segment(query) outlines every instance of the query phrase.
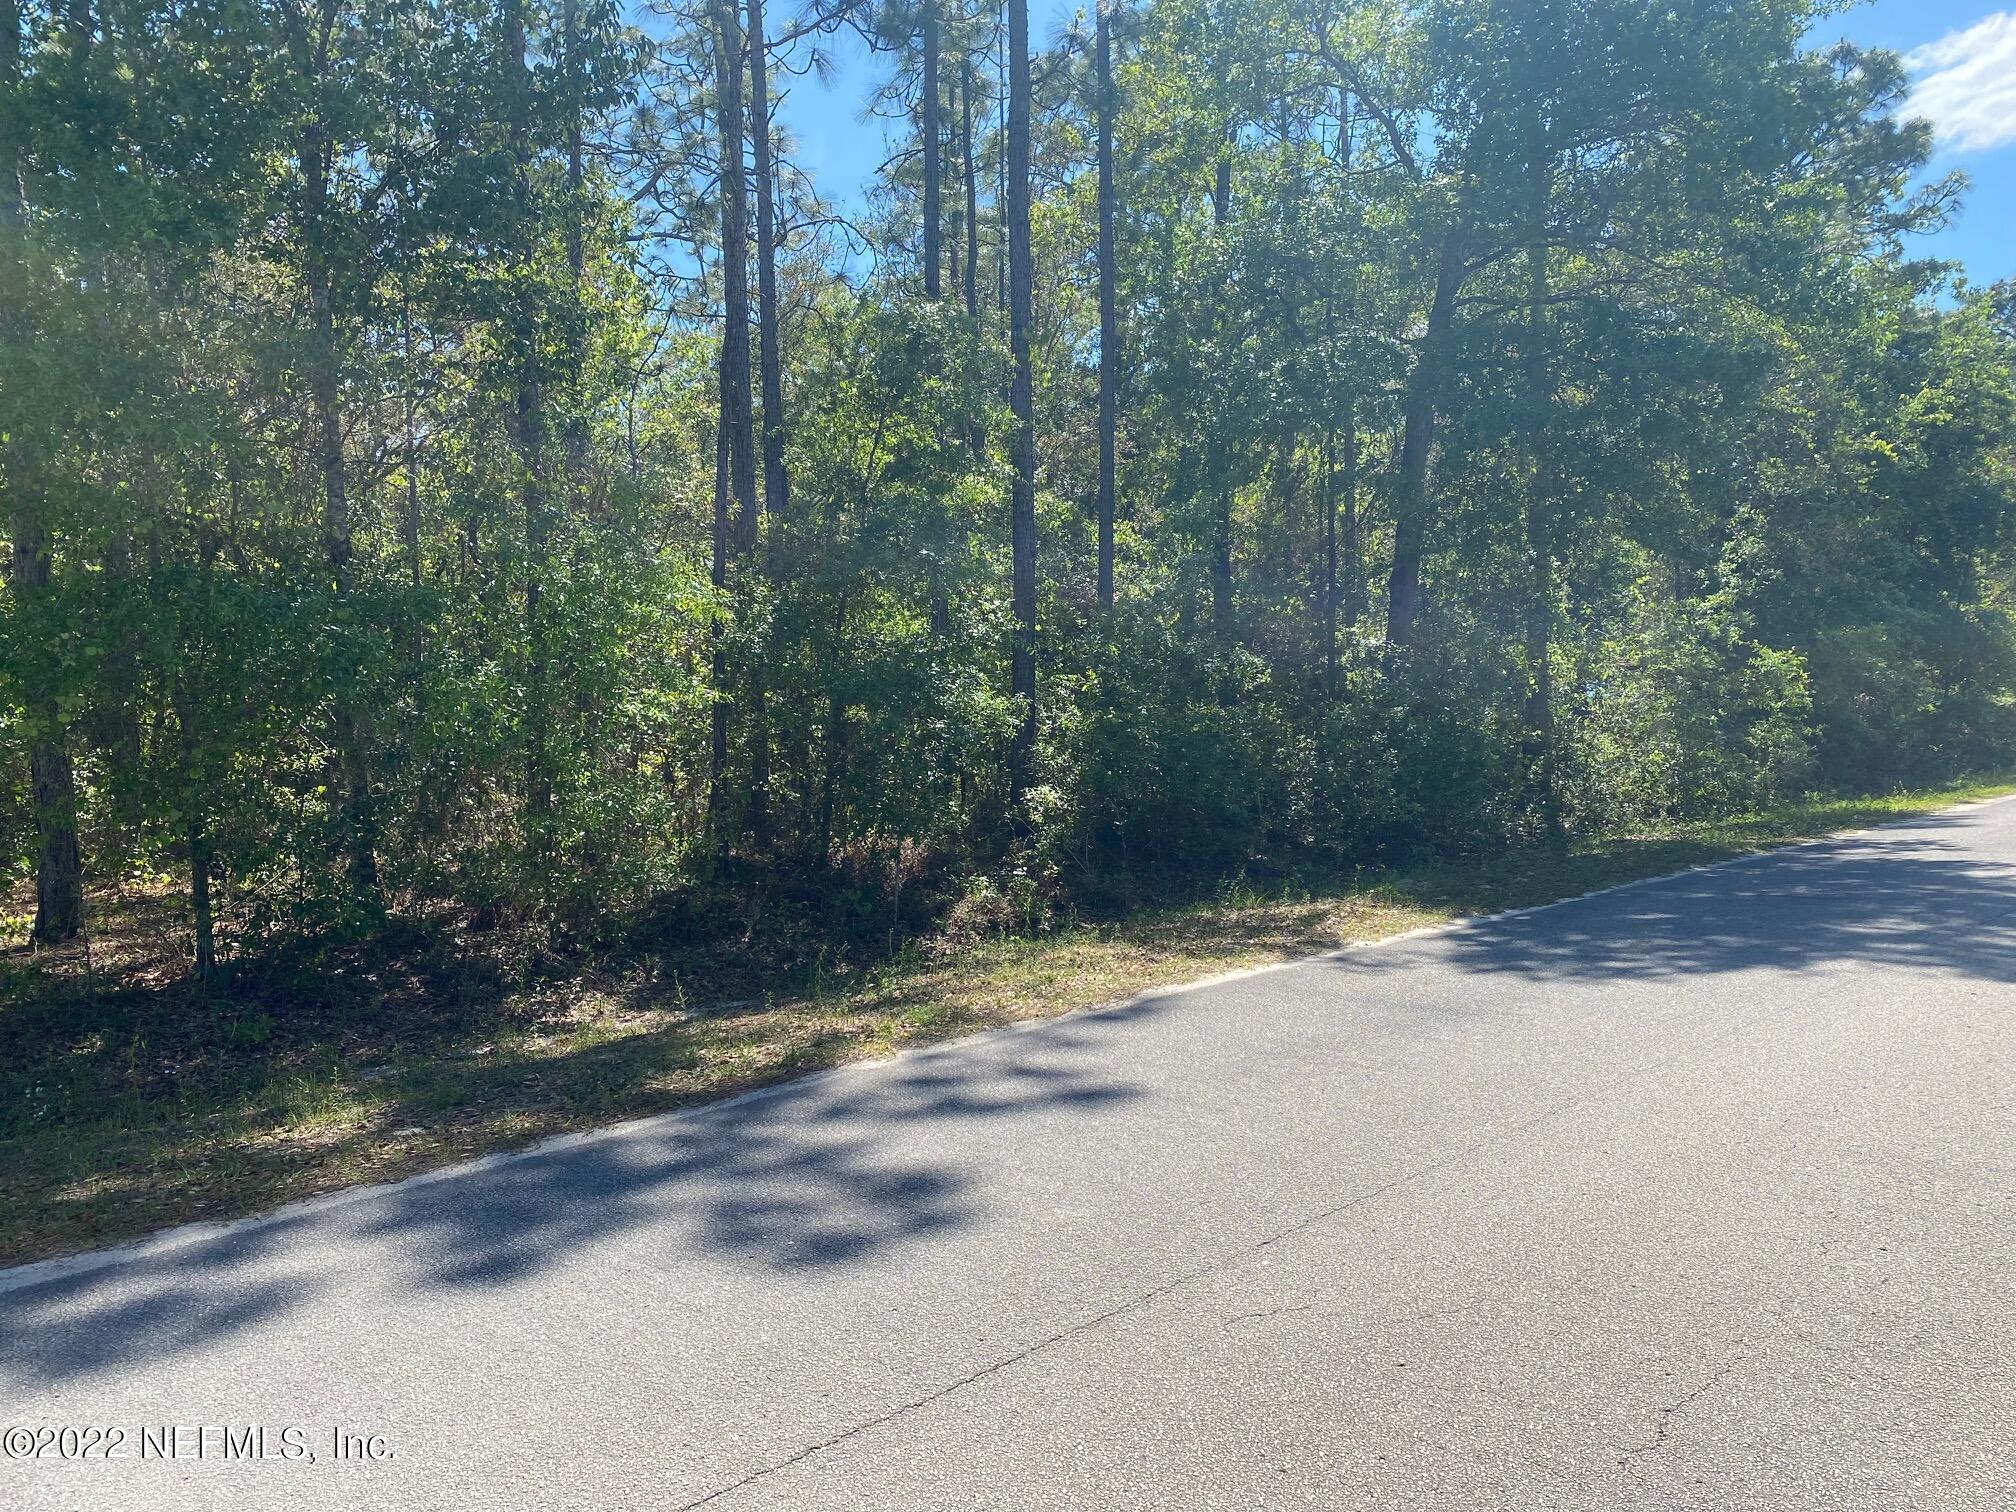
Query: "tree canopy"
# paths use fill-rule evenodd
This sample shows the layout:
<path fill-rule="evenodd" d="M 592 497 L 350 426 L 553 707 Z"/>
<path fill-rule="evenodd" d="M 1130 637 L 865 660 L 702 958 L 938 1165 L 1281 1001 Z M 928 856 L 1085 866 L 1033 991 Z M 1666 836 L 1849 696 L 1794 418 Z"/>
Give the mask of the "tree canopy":
<path fill-rule="evenodd" d="M 282 940 L 345 933 L 435 905 L 583 928 L 699 882 L 1014 885 L 1092 904 L 1140 877 L 1192 885 L 1252 867 L 1336 866 L 1595 836 L 1821 789 L 1874 790 L 2007 764 L 2016 698 L 2016 295 L 1914 254 L 1910 236 L 1960 211 L 1959 181 L 1922 182 L 1931 149 L 1894 55 L 1806 42 L 1828 0 L 1106 0 L 1057 39 L 1030 38 L 1026 0 L 659 1 L 634 10 L 596 0 L 0 0 L 0 510 L 12 545 L 0 623 L 0 838 L 49 941 L 78 932 L 92 889 L 170 883 L 185 900 L 194 972 Z M 844 31 L 867 40 L 898 148 L 853 215 L 803 170 L 776 104 Z"/>

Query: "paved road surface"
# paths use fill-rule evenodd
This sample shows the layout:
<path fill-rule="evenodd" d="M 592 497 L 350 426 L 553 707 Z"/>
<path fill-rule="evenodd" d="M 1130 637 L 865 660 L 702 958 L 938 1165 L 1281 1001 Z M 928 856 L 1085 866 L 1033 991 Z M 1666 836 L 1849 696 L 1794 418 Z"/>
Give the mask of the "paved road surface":
<path fill-rule="evenodd" d="M 133 1456 L 142 1428 L 265 1424 L 272 1455 L 296 1427 L 316 1461 L 244 1463 L 208 1433 L 205 1459 L 0 1463 L 0 1507 L 1152 1508 L 2012 1508 L 2016 1488 L 2016 803 L 1980 808 L 928 1052 L 434 1182 L 412 1183 L 31 1285 L 0 1275 L 0 1423 L 123 1426 Z M 334 1428 L 378 1435 L 387 1459 L 331 1458 Z"/>

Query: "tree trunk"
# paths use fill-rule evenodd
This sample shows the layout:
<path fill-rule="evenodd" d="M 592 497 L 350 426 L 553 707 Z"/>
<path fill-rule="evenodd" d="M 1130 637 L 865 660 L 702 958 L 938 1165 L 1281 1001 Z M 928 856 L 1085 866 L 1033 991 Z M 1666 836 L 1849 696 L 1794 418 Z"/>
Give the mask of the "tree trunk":
<path fill-rule="evenodd" d="M 83 908 L 80 846 L 78 841 L 74 777 L 68 742 L 68 731 L 56 696 L 46 686 L 31 693 L 28 704 L 31 793 L 38 840 L 36 913 L 31 938 L 45 943 L 75 937 L 82 927 Z M 16 499 L 12 571 L 17 602 L 38 611 L 46 605 L 53 573 L 46 534 L 33 507 Z"/>
<path fill-rule="evenodd" d="M 1021 825 L 1020 800 L 1027 788 L 1037 735 L 1037 555 L 1035 497 L 1036 444 L 1033 409 L 1032 331 L 1033 279 L 1030 214 L 1031 174 L 1030 71 L 1027 0 L 1007 0 L 1009 61 L 1008 172 L 1011 353 L 1013 358 L 1011 408 L 1015 422 L 1011 500 L 1012 591 L 1014 626 L 1011 665 L 1011 695 L 1021 701 L 1019 721 L 1011 751 L 1010 792 Z"/>
<path fill-rule="evenodd" d="M 186 780 L 189 805 L 184 838 L 187 845 L 192 932 L 192 977 L 199 983 L 206 983 L 215 972 L 216 954 L 212 887 L 214 868 L 214 848 L 202 799 L 196 783 Z M 196 734 L 191 723 L 186 695 L 178 695 L 177 700 L 185 775 L 193 769 L 197 752 Z"/>
<path fill-rule="evenodd" d="M 1525 357 L 1532 476 L 1527 504 L 1527 537 L 1532 580 L 1526 618 L 1525 649 L 1529 682 L 1525 713 L 1530 766 L 1544 831 L 1550 846 L 1561 850 L 1566 840 L 1558 786 L 1551 672 L 1551 629 L 1554 606 L 1554 492 L 1556 485 L 1552 436 L 1554 402 L 1549 327 L 1550 278 L 1547 227 L 1552 167 L 1538 131 L 1529 171 L 1535 200 L 1528 252 L 1528 322 Z"/>
<path fill-rule="evenodd" d="M 756 226 L 763 508 L 775 522 L 789 510 L 789 487 L 785 453 L 787 435 L 781 372 L 781 314 L 776 278 L 777 230 L 771 112 L 768 91 L 768 51 L 763 0 L 747 0 L 751 119 L 756 185 Z M 770 849 L 770 730 L 768 718 L 766 662 L 760 654 L 752 667 L 750 829 L 753 848 L 761 855 Z"/>
<path fill-rule="evenodd" d="M 1232 565 L 1232 496 L 1222 456 L 1213 455 L 1205 464 L 1215 475 L 1211 569 L 1212 633 L 1221 644 L 1230 644 L 1235 634 Z M 1222 230 L 1229 220 L 1231 201 L 1231 181 L 1230 132 L 1217 161 L 1212 200 L 1214 228 Z"/>
<path fill-rule="evenodd" d="M 401 327 L 402 371 L 404 505 L 401 523 L 402 544 L 406 556 L 410 585 L 417 589 L 422 582 L 421 515 L 415 382 L 411 312 L 403 275 L 401 281 Z"/>
<path fill-rule="evenodd" d="M 1359 503 L 1359 441 L 1354 398 L 1347 398 L 1343 418 L 1342 526 L 1343 578 L 1342 614 L 1344 628 L 1355 629 L 1363 615 L 1365 590 L 1361 517 Z"/>
<path fill-rule="evenodd" d="M 322 540 L 324 563 L 333 593 L 342 601 L 350 592 L 352 543 L 343 442 L 343 421 L 333 300 L 333 260 L 329 246 L 329 181 L 333 166 L 326 127 L 315 117 L 303 129 L 296 156 L 303 183 L 301 234 L 304 279 L 309 301 L 308 387 L 316 421 L 316 460 L 321 475 L 323 503 Z M 374 904 L 378 895 L 375 839 L 360 720 L 349 693 L 340 689 L 333 705 L 333 742 L 351 882 L 361 899 Z M 326 38 L 309 40 L 312 53 L 303 61 L 313 79 L 323 78 L 329 66 Z"/>
<path fill-rule="evenodd" d="M 563 449 L 569 502 L 577 507 L 587 484 L 588 429 L 584 386 L 586 377 L 588 323 L 584 300 L 585 249 L 584 80 L 580 55 L 579 0 L 565 0 L 562 19 L 567 77 L 567 202 L 564 228 L 565 246 L 570 275 L 567 344 L 567 381 L 570 392 L 563 422 Z"/>
<path fill-rule="evenodd" d="M 920 143 L 923 165 L 923 278 L 925 298 L 935 304 L 942 298 L 942 145 L 943 133 L 940 76 L 940 20 L 936 0 L 923 0 L 919 41 L 922 62 L 920 86 Z M 928 602 L 929 623 L 933 634 L 941 637 L 948 631 L 951 619 L 949 601 L 934 564 Z"/>
<path fill-rule="evenodd" d="M 1325 435 L 1322 444 L 1322 513 L 1321 532 L 1323 563 L 1321 598 L 1325 655 L 1324 688 L 1326 695 L 1335 696 L 1339 670 L 1339 549 L 1337 521 L 1338 498 L 1334 436 Z"/>
<path fill-rule="evenodd" d="M 1115 192 L 1113 153 L 1114 92 L 1112 75 L 1110 0 L 1095 0 L 1095 41 L 1097 140 L 1098 295 L 1100 335 L 1098 410 L 1099 442 L 1097 524 L 1097 594 L 1100 607 L 1110 609 L 1114 600 L 1114 538 L 1116 509 L 1118 333 L 1116 299 L 1115 234 Z"/>
<path fill-rule="evenodd" d="M 967 54 L 961 58 L 961 143 L 965 214 L 964 227 L 966 249 L 963 274 L 965 304 L 969 318 L 977 322 L 979 316 L 978 285 L 979 248 L 978 236 L 977 170 L 973 129 L 972 102 L 974 71 L 971 55 Z"/>
<path fill-rule="evenodd" d="M 942 231 L 941 178 L 942 106 L 940 86 L 940 20 L 936 0 L 923 0 L 920 43 L 922 54 L 920 92 L 923 168 L 923 254 L 925 295 L 934 302 L 942 297 Z"/>
<path fill-rule="evenodd" d="M 198 983 L 207 982 L 215 970 L 216 958 L 212 885 L 214 873 L 214 846 L 207 815 L 207 802 L 214 784 L 214 775 L 205 759 L 191 684 L 192 673 L 200 666 L 207 648 L 200 639 L 193 644 L 186 643 L 171 682 L 171 699 L 179 734 L 185 838 L 188 856 L 193 943 L 192 975 Z M 198 554 L 206 623 L 213 596 L 214 537 L 206 527 L 199 535 Z"/>
<path fill-rule="evenodd" d="M 846 709 L 841 689 L 839 657 L 844 635 L 848 603 L 847 593 L 843 592 L 837 597 L 828 646 L 826 665 L 829 694 L 823 745 L 823 766 L 815 827 L 814 850 L 822 870 L 831 867 L 833 830 L 838 786 L 846 758 Z"/>
<path fill-rule="evenodd" d="M 310 304 L 309 388 L 316 415 L 317 460 L 323 483 L 322 537 L 325 562 L 339 589 L 347 586 L 351 541 L 342 439 L 343 432 L 334 325 L 331 262 L 324 242 L 327 234 L 329 151 L 319 122 L 305 130 L 298 160 L 304 181 L 304 210 L 301 229 L 304 245 L 304 272 Z"/>
<path fill-rule="evenodd" d="M 749 226 L 742 79 L 742 36 L 733 0 L 716 0 L 717 121 L 720 155 L 722 270 L 725 314 L 719 371 L 720 422 L 727 441 L 728 484 L 735 505 L 733 549 L 736 554 L 746 553 L 755 544 L 757 516 L 754 431 L 750 391 L 748 265 Z"/>
<path fill-rule="evenodd" d="M 964 238 L 961 226 L 955 225 L 953 234 L 945 243 L 945 255 L 949 280 L 952 285 L 963 290 L 964 281 L 963 266 L 963 256 Z"/>
<path fill-rule="evenodd" d="M 1284 401 L 1278 407 L 1279 426 L 1275 440 L 1274 491 L 1282 560 L 1291 563 L 1299 533 L 1299 502 L 1301 483 L 1298 461 L 1302 448 L 1303 397 L 1309 385 L 1301 370 L 1304 345 L 1301 302 L 1308 286 L 1306 271 L 1294 254 L 1276 249 L 1279 314 L 1283 336 Z M 1287 161 L 1280 210 L 1284 223 L 1292 227 L 1302 222 L 1303 184 L 1300 166 L 1291 155 Z M 1284 95 L 1277 103 L 1277 125 L 1284 148 L 1294 146 L 1296 122 L 1290 101 Z"/>
<path fill-rule="evenodd" d="M 1455 302 L 1465 277 L 1465 235 L 1454 227 L 1445 234 L 1439 254 L 1436 286 L 1422 342 L 1410 379 L 1403 412 L 1403 438 L 1395 512 L 1395 546 L 1388 586 L 1387 642 L 1395 647 L 1409 644 L 1419 610 L 1420 574 L 1429 506 L 1428 480 L 1435 435 L 1436 411 L 1447 365 Z"/>
<path fill-rule="evenodd" d="M 190 885 L 193 937 L 192 975 L 199 983 L 208 981 L 215 971 L 216 959 L 214 921 L 211 894 L 213 858 L 211 841 L 202 813 L 193 812 L 188 822 L 187 842 L 189 851 Z"/>
<path fill-rule="evenodd" d="M 1008 13 L 1010 0 L 1002 0 L 1001 46 L 998 58 L 997 85 L 998 109 L 996 143 L 996 209 L 997 213 L 996 308 L 1005 318 L 1010 302 L 1011 195 L 1008 186 L 1011 154 L 1009 142 L 1010 76 L 1008 29 L 1010 24 Z"/>
<path fill-rule="evenodd" d="M 93 736 L 106 751 L 112 812 L 125 837 L 137 837 L 144 821 L 145 801 L 136 783 L 142 772 L 143 742 L 139 659 L 146 637 L 134 627 L 121 630 L 106 648 L 98 679 L 99 705 Z M 110 533 L 99 559 L 105 583 L 135 592 L 131 534 L 123 526 Z"/>
<path fill-rule="evenodd" d="M 748 265 L 749 230 L 741 23 L 734 0 L 715 0 L 716 119 L 720 174 L 723 324 L 718 373 L 718 419 L 713 582 L 718 590 L 729 587 L 731 560 L 748 555 L 756 543 L 758 511 L 754 425 L 750 391 Z M 713 658 L 715 691 L 709 815 L 718 860 L 725 862 L 733 839 L 726 797 L 729 710 L 725 698 L 726 656 L 717 639 Z"/>
<path fill-rule="evenodd" d="M 199 983 L 207 982 L 215 972 L 216 956 L 212 886 L 214 870 L 214 848 L 207 821 L 201 784 L 194 777 L 199 748 L 187 694 L 178 689 L 177 702 L 188 813 L 185 822 L 185 842 L 187 847 L 192 931 L 192 977 Z"/>
<path fill-rule="evenodd" d="M 1355 631 L 1364 613 L 1365 579 L 1358 489 L 1359 467 L 1359 445 L 1355 387 L 1346 393 L 1342 417 L 1343 474 L 1340 506 L 1342 513 L 1342 627 Z M 1338 132 L 1337 159 L 1340 169 L 1350 170 L 1355 125 L 1350 94 L 1340 89 L 1337 98 Z M 1347 319 L 1355 323 L 1359 317 L 1355 286 L 1347 306 Z"/>
<path fill-rule="evenodd" d="M 728 852 L 728 821 L 726 805 L 726 773 L 730 734 L 729 707 L 726 694 L 726 657 L 719 623 L 709 623 L 711 692 L 709 777 L 707 811 L 717 866 L 725 868 Z M 729 480 L 728 435 L 725 424 L 717 425 L 710 578 L 718 604 L 725 600 L 732 528 L 732 493 Z"/>
<path fill-rule="evenodd" d="M 531 194 L 533 77 L 527 39 L 524 0 L 509 0 L 504 15 L 504 64 L 510 89 L 508 119 L 518 291 L 511 314 L 515 386 L 512 419 L 513 436 L 519 456 L 521 499 L 527 554 L 523 597 L 527 642 L 526 773 L 528 835 L 535 872 L 542 877 L 550 846 L 553 778 L 547 735 L 550 721 L 550 648 L 543 592 L 548 569 L 551 525 L 546 473 L 544 403 L 533 265 L 536 230 Z"/>
<path fill-rule="evenodd" d="M 0 130 L 0 232 L 11 232 L 22 220 L 23 194 L 20 159 L 19 126 L 10 120 Z M 21 74 L 24 34 L 21 0 L 0 0 L 0 96 L 12 101 Z"/>
<path fill-rule="evenodd" d="M 760 379 L 762 410 L 762 456 L 765 512 L 776 518 L 788 510 L 789 492 L 785 453 L 787 435 L 781 371 L 781 334 L 776 272 L 777 224 L 771 114 L 768 93 L 768 59 L 763 0 L 748 0 L 748 46 L 750 55 L 751 129 L 754 145 Z"/>
<path fill-rule="evenodd" d="M 35 941 L 52 942 L 74 937 L 82 927 L 83 905 L 74 780 L 65 722 L 53 690 L 44 686 L 28 698 L 30 789 L 38 840 L 36 913 L 30 934 Z M 11 578 L 18 606 L 36 612 L 46 602 L 52 578 L 51 552 L 43 519 L 17 455 L 9 459 L 7 482 L 11 519 Z M 11 122 L 0 123 L 0 236 L 12 236 L 23 222 L 23 202 L 18 140 Z M 21 14 L 16 0 L 0 0 L 0 85 L 10 93 L 19 80 L 23 40 Z M 0 319 L 10 340 L 19 338 L 16 322 L 27 307 L 25 292 L 13 286 L 19 262 L 10 255 L 0 262 Z"/>

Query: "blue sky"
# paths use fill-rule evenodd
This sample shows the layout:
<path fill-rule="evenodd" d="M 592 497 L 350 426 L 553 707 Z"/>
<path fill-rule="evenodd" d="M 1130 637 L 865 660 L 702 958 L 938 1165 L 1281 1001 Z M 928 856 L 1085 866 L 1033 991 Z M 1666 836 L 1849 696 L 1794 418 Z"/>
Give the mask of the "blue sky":
<path fill-rule="evenodd" d="M 1976 0 L 1872 0 L 1824 23 L 1814 34 L 1816 44 L 1843 36 L 1906 54 L 1915 80 L 1914 106 L 1934 122 L 1941 142 L 1932 172 L 1964 171 L 1974 183 L 1956 223 L 1922 243 L 1925 253 L 1960 260 L 1976 284 L 2016 275 L 2016 4 Z M 793 80 L 783 114 L 798 140 L 797 158 L 831 200 L 858 207 L 861 190 L 885 159 L 888 122 L 859 119 L 867 94 L 887 73 L 890 60 L 870 56 L 856 43 L 844 40 L 834 47 L 838 66 L 829 85 L 809 77 Z M 1088 0 L 1031 0 L 1031 31 L 1047 40 Z"/>
<path fill-rule="evenodd" d="M 1940 145 L 1931 170 L 1937 175 L 1958 168 L 1973 181 L 1958 219 L 1948 229 L 1926 240 L 1930 252 L 1964 262 L 1971 280 L 1980 285 L 2016 275 L 2016 5 L 1999 6 L 1979 0 L 1876 0 L 1836 18 L 1820 35 L 1842 35 L 1904 53 L 1915 80 L 1914 111 L 1932 119 Z"/>

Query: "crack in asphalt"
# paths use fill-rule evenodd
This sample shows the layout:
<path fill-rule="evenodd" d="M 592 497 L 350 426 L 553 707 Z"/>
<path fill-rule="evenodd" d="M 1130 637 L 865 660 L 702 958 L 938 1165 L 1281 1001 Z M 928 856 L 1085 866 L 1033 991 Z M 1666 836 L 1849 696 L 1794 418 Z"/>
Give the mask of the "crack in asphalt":
<path fill-rule="evenodd" d="M 1202 1278 L 1223 1271 L 1252 1256 L 1421 1179 L 1460 1164 L 1488 1150 L 1508 1143 L 1512 1137 L 1579 1107 L 1600 1101 L 1618 1088 L 1658 1072 L 1679 1057 L 1677 1053 L 1658 1057 L 1500 1128 L 1491 1135 L 1410 1170 L 1237 1249 L 1197 1265 L 1097 1315 L 1040 1338 L 997 1361 L 801 1449 L 795 1453 L 681 1505 L 675 1512 L 691 1512 L 767 1479 L 854 1438 L 894 1422 L 1033 1357 L 1138 1310 Z M 1744 1030 L 1740 1025 L 1715 1040 L 1732 1039 Z M 1452 1311 L 1464 1311 L 1485 1299 L 1479 1298 Z"/>
<path fill-rule="evenodd" d="M 1720 1384 L 1747 1358 L 1752 1343 L 1746 1339 L 1698 1384 L 1675 1400 L 1659 1407 L 1652 1438 L 1626 1450 L 1619 1458 L 1619 1467 L 1629 1467 L 1642 1457 L 1663 1446 L 1672 1431 L 1674 1418 Z"/>
<path fill-rule="evenodd" d="M 1607 1097 L 1620 1088 L 1659 1072 L 1682 1057 L 1677 1052 L 1648 1060 L 1594 1086 L 1582 1088 L 1522 1118 L 1502 1125 L 1489 1135 L 1230 1252 L 1200 1264 L 1093 1317 L 1040 1338 L 1000 1360 L 808 1446 L 791 1455 L 682 1505 L 677 1512 L 691 1512 L 778 1474 L 862 1434 L 887 1425 L 1063 1343 L 1071 1341 L 1200 1280 L 1410 1184 L 1509 1143 L 1517 1135 Z M 1619 1466 L 1627 1466 L 1663 1445 L 1673 1431 L 1673 1419 L 1722 1383 L 1747 1357 L 1757 1341 L 1746 1339 L 1698 1385 L 1659 1410 L 1652 1438 L 1620 1455 Z M 1749 1027 L 1741 1023 L 1691 1044 L 1689 1053 L 1739 1038 Z M 1719 863 L 1709 869 L 1738 866 L 1783 852 L 1769 852 Z M 1451 1317 L 1492 1300 L 1487 1295 L 1440 1313 Z M 1273 1315 L 1263 1312 L 1229 1320 L 1237 1322 Z M 1417 1315 L 1416 1321 L 1439 1315 L 1433 1310 Z M 1292 1307 L 1276 1310 L 1276 1314 L 1308 1309 Z"/>
<path fill-rule="evenodd" d="M 1455 1305 L 1438 1305 L 1416 1309 L 1395 1315 L 1371 1319 L 1353 1335 L 1360 1336 L 1386 1329 L 1459 1317 L 1500 1299 L 1500 1294 L 1493 1292 L 1478 1295 Z M 1321 1304 L 1312 1301 L 1232 1315 L 1223 1321 L 1227 1329 L 1243 1324 L 1312 1311 Z"/>
<path fill-rule="evenodd" d="M 1229 1329 L 1243 1324 L 1308 1312 L 1318 1306 L 1314 1301 L 1233 1315 L 1225 1320 L 1224 1326 Z"/>

